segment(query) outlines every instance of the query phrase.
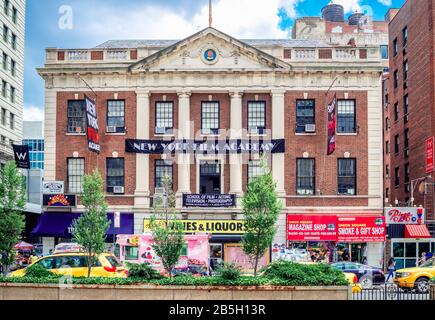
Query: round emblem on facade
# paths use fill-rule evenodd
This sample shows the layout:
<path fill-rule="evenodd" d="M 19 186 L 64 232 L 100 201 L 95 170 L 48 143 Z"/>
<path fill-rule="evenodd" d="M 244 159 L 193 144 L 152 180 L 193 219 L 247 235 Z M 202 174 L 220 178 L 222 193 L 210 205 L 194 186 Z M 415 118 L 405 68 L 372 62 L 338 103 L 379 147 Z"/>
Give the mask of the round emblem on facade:
<path fill-rule="evenodd" d="M 202 55 L 202 59 L 205 63 L 210 64 L 215 64 L 218 60 L 218 53 L 216 49 L 208 47 L 204 49 Z"/>

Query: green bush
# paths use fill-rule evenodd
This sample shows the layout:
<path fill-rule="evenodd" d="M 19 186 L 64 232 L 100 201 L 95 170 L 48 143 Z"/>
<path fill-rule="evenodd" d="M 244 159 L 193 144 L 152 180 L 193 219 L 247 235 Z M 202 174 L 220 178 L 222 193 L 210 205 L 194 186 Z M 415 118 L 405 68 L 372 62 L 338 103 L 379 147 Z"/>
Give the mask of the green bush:
<path fill-rule="evenodd" d="M 222 265 L 218 267 L 216 271 L 218 276 L 223 279 L 233 281 L 239 279 L 241 275 L 241 269 L 237 264 L 233 263 L 223 263 Z"/>
<path fill-rule="evenodd" d="M 275 261 L 267 267 L 265 269 L 262 276 L 270 279 L 274 279 L 287 282 L 289 285 L 300 286 L 324 286 L 345 285 L 349 285 L 343 273 L 326 264 L 300 264 L 287 261 Z"/>
<path fill-rule="evenodd" d="M 38 278 L 45 278 L 56 277 L 57 275 L 46 269 L 42 266 L 38 264 L 35 264 L 31 266 L 26 268 L 25 271 L 25 277 Z"/>
<path fill-rule="evenodd" d="M 435 278 L 434 276 L 431 280 L 431 284 L 435 284 Z"/>
<path fill-rule="evenodd" d="M 140 264 L 128 263 L 127 261 L 126 266 L 129 272 L 129 278 L 137 278 L 145 280 L 157 279 L 161 279 L 163 276 L 157 271 L 149 264 L 147 263 Z"/>

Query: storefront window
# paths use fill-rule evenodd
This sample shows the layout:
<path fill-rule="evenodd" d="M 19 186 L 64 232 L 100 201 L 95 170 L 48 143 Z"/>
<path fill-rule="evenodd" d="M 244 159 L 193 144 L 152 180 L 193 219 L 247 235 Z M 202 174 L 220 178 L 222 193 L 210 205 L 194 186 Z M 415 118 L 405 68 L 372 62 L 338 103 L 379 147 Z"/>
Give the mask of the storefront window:
<path fill-rule="evenodd" d="M 415 258 L 416 256 L 416 243 L 406 243 L 405 246 L 405 257 L 408 258 Z"/>
<path fill-rule="evenodd" d="M 432 240 L 424 242 L 404 240 L 393 240 L 392 247 L 392 254 L 396 261 L 396 269 L 414 267 L 417 265 L 417 262 L 423 252 L 428 253 L 433 253 L 435 246 L 435 240 Z"/>
<path fill-rule="evenodd" d="M 139 257 L 139 251 L 138 247 L 126 246 L 125 246 L 124 250 L 125 250 L 124 254 L 125 258 L 125 260 L 137 260 Z"/>
<path fill-rule="evenodd" d="M 396 257 L 403 257 L 404 255 L 404 243 L 393 243 L 393 256 Z"/>
<path fill-rule="evenodd" d="M 422 253 L 427 253 L 432 252 L 430 248 L 431 247 L 429 242 L 425 242 L 427 243 L 419 243 L 418 256 L 421 257 Z"/>

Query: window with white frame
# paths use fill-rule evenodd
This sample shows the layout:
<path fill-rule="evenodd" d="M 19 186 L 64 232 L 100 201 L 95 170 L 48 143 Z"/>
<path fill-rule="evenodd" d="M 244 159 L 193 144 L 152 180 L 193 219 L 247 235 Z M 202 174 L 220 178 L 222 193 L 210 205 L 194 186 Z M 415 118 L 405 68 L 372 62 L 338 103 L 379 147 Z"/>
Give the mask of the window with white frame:
<path fill-rule="evenodd" d="M 315 159 L 303 159 L 297 159 L 297 169 L 296 190 L 298 195 L 315 195 Z"/>
<path fill-rule="evenodd" d="M 83 179 L 85 172 L 85 158 L 67 158 L 67 171 L 68 193 L 81 193 L 83 190 Z"/>
<path fill-rule="evenodd" d="M 266 103 L 263 101 L 256 101 L 254 102 L 248 102 L 248 132 L 263 134 L 266 128 Z"/>
<path fill-rule="evenodd" d="M 299 133 L 303 133 L 307 132 L 306 127 L 307 129 L 307 125 L 315 125 L 315 101 L 313 100 L 297 100 L 296 103 L 296 132 Z"/>
<path fill-rule="evenodd" d="M 250 160 L 248 163 L 248 183 L 252 182 L 253 179 L 264 174 L 265 174 L 265 169 L 262 165 L 260 160 Z"/>
<path fill-rule="evenodd" d="M 11 113 L 10 114 L 10 129 L 13 130 L 15 129 L 15 114 Z"/>
<path fill-rule="evenodd" d="M 201 109 L 201 128 L 202 134 L 218 134 L 219 132 L 220 109 L 219 102 L 202 102 Z"/>
<path fill-rule="evenodd" d="M 337 129 L 338 133 L 356 133 L 356 123 L 355 100 L 338 100 L 337 115 Z"/>
<path fill-rule="evenodd" d="M 157 102 L 156 104 L 155 117 L 155 133 L 158 134 L 164 134 L 168 132 L 169 130 L 173 129 L 173 102 Z"/>
<path fill-rule="evenodd" d="M 84 133 L 86 124 L 86 113 L 85 100 L 68 100 L 67 115 L 68 119 L 67 128 L 67 133 Z"/>
<path fill-rule="evenodd" d="M 124 187 L 124 158 L 107 158 L 106 161 L 106 173 L 107 179 L 106 177 L 107 185 L 107 192 L 114 192 L 114 187 Z"/>
<path fill-rule="evenodd" d="M 338 159 L 338 175 L 337 179 L 338 185 L 338 195 L 356 195 L 356 159 Z"/>
<path fill-rule="evenodd" d="M 15 103 L 16 95 L 16 91 L 15 87 L 11 86 L 10 87 L 10 99 L 11 103 Z"/>
<path fill-rule="evenodd" d="M 172 182 L 173 180 L 173 165 L 172 161 L 166 160 L 160 160 L 160 159 L 155 161 L 155 188 L 160 188 L 164 187 L 163 183 L 164 179 L 166 176 L 170 178 Z"/>
<path fill-rule="evenodd" d="M 120 133 L 126 132 L 125 131 L 125 101 L 123 100 L 111 100 L 107 101 L 107 127 L 113 129 L 113 132 Z"/>

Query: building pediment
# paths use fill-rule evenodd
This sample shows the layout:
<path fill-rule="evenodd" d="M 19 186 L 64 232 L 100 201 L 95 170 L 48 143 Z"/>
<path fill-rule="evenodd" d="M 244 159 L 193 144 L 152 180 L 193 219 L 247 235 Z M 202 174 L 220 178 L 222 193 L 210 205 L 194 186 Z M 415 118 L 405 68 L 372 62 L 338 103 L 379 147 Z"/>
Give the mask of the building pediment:
<path fill-rule="evenodd" d="M 156 53 L 130 66 L 131 72 L 170 70 L 177 71 L 230 70 L 252 71 L 259 70 L 276 70 L 274 69 L 288 70 L 292 68 L 289 64 L 262 51 L 212 28 L 207 28 Z"/>

